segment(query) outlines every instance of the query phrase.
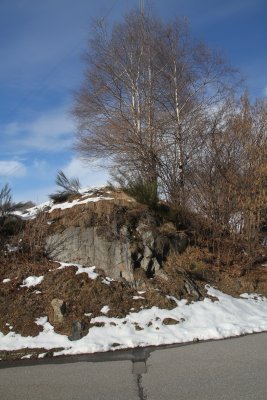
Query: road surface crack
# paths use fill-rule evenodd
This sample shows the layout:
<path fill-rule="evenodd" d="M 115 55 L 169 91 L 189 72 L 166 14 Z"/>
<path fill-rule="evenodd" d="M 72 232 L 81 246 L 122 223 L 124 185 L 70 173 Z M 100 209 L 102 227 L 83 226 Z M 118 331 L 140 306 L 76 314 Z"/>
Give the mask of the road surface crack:
<path fill-rule="evenodd" d="M 137 384 L 138 390 L 139 399 L 142 400 L 146 400 L 148 399 L 144 389 L 142 385 L 142 374 L 137 374 L 136 377 Z"/>

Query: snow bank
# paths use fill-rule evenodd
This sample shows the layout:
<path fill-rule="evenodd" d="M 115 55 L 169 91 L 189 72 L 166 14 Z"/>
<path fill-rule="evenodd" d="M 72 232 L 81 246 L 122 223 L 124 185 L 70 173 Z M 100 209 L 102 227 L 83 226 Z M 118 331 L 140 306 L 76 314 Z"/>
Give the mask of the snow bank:
<path fill-rule="evenodd" d="M 91 353 L 112 350 L 114 343 L 119 344 L 116 349 L 131 348 L 141 346 L 158 345 L 189 342 L 197 340 L 219 339 L 256 332 L 267 331 L 267 300 L 264 296 L 244 294 L 241 298 L 234 298 L 211 287 L 207 287 L 209 295 L 214 297 L 214 301 L 208 298 L 188 305 L 186 300 L 176 300 L 177 306 L 171 310 L 165 310 L 154 307 L 150 309 L 145 309 L 137 313 L 131 313 L 124 318 L 109 318 L 105 315 L 92 319 L 91 323 L 100 322 L 106 324 L 102 327 L 92 327 L 87 335 L 78 341 L 70 341 L 67 336 L 55 333 L 52 325 L 47 321 L 47 317 L 41 317 L 36 320 L 37 324 L 43 326 L 43 330 L 37 337 L 24 337 L 11 331 L 6 335 L 0 333 L 0 350 L 15 350 L 23 348 L 41 348 L 49 349 L 61 347 L 65 349 L 56 353 L 56 355 Z M 171 318 L 177 324 L 167 325 L 166 318 Z"/>

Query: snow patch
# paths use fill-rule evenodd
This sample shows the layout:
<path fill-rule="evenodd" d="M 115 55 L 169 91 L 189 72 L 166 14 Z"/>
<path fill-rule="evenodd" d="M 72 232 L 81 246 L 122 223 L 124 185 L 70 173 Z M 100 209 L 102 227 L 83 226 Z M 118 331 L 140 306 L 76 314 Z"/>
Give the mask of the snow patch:
<path fill-rule="evenodd" d="M 83 273 L 87 273 L 88 277 L 93 280 L 97 278 L 99 276 L 95 271 L 94 273 L 95 267 L 96 266 L 88 267 L 79 266 L 77 271 L 76 274 L 77 275 Z"/>
<path fill-rule="evenodd" d="M 32 355 L 33 354 L 29 354 L 22 356 L 21 359 L 30 359 Z"/>
<path fill-rule="evenodd" d="M 51 212 L 56 209 L 68 209 L 73 207 L 77 205 L 84 204 L 91 202 L 97 202 L 103 200 L 107 201 L 114 199 L 111 197 L 107 197 L 102 195 L 98 196 L 93 196 L 96 190 L 102 189 L 94 187 L 95 188 L 85 188 L 80 190 L 80 197 L 72 201 L 68 201 L 61 203 L 56 204 L 51 200 L 23 211 L 16 211 L 12 214 L 19 216 L 22 220 L 28 220 L 36 218 L 39 213 L 46 212 L 52 213 Z M 48 223 L 52 223 L 52 221 L 48 221 Z M 93 197 L 88 197 L 91 195 Z"/>
<path fill-rule="evenodd" d="M 44 277 L 45 276 L 38 276 L 40 277 L 34 276 L 30 276 L 24 280 L 22 285 L 19 286 L 22 287 L 33 287 L 40 284 L 43 281 Z"/>
<path fill-rule="evenodd" d="M 106 314 L 108 313 L 110 309 L 109 306 L 106 305 L 102 307 L 100 311 L 101 313 Z"/>
<path fill-rule="evenodd" d="M 94 280 L 95 279 L 100 275 L 95 272 L 95 266 L 89 267 L 84 266 L 80 264 L 70 263 L 66 263 L 64 262 L 54 261 L 60 264 L 60 267 L 56 268 L 59 270 L 69 267 L 73 266 L 77 268 L 76 275 L 83 273 L 87 273 L 87 274 L 89 278 Z"/>
<path fill-rule="evenodd" d="M 241 298 L 255 300 L 256 302 L 259 301 L 265 301 L 265 297 L 264 296 L 260 294 L 253 293 L 247 294 L 249 293 L 244 293 L 240 295 Z"/>
<path fill-rule="evenodd" d="M 109 277 L 105 277 L 102 281 L 102 283 L 106 284 L 106 285 L 110 286 L 111 282 L 115 280 Z"/>
<path fill-rule="evenodd" d="M 13 246 L 9 244 L 6 244 L 6 248 L 9 253 L 15 252 L 19 251 L 20 247 L 18 246 Z"/>
<path fill-rule="evenodd" d="M 81 198 L 79 198 L 70 202 L 66 202 L 53 205 L 52 205 L 50 211 L 49 209 L 49 213 L 56 209 L 68 209 L 73 207 L 77 205 L 85 204 L 91 202 L 97 202 L 101 200 L 113 200 L 113 198 L 111 197 L 106 197 L 102 196 L 96 197 L 88 197 L 88 195 L 85 195 Z M 84 197 L 86 198 L 83 199 L 83 197 Z"/>
<path fill-rule="evenodd" d="M 12 214 L 19 216 L 21 219 L 26 220 L 36 219 L 37 215 L 43 212 L 48 210 L 53 204 L 53 202 L 52 201 L 48 201 L 37 206 L 35 206 L 23 211 L 16 211 Z"/>

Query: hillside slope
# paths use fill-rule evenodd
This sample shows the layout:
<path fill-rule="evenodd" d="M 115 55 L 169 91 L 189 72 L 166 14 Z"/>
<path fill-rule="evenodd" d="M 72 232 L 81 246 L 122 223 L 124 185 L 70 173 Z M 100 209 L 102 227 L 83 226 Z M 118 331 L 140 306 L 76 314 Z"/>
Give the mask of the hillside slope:
<path fill-rule="evenodd" d="M 163 215 L 150 210 L 122 192 L 105 189 L 96 189 L 71 198 L 67 202 L 55 204 L 49 203 L 16 214 L 25 223 L 19 234 L 11 237 L 1 259 L 0 272 L 0 358 L 5 359 L 26 356 L 36 357 L 40 354 L 69 354 L 111 350 L 128 347 L 163 344 L 203 339 L 216 339 L 229 336 L 266 330 L 267 326 L 267 290 L 266 266 L 261 264 L 246 273 L 236 265 L 229 269 L 214 264 L 213 254 L 208 249 L 195 246 L 189 228 L 176 226 L 168 214 Z"/>

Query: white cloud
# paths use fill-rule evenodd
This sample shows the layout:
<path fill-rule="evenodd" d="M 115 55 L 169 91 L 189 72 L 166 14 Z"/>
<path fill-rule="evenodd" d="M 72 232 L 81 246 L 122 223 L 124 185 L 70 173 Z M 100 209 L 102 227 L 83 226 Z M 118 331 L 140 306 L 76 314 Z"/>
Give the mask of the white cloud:
<path fill-rule="evenodd" d="M 67 110 L 61 107 L 61 108 L 51 110 L 41 114 L 31 121 L 23 122 L 17 121 L 8 124 L 1 129 L 5 136 L 4 141 L 4 147 L 8 148 L 10 151 L 15 150 L 21 153 L 32 150 L 61 151 L 70 148 L 73 141 L 74 123 L 68 114 Z"/>
<path fill-rule="evenodd" d="M 267 98 L 267 85 L 264 89 L 264 96 L 266 96 Z"/>
<path fill-rule="evenodd" d="M 13 160 L 4 160 L 0 161 L 0 176 L 3 178 L 22 177 L 26 175 L 27 169 L 25 165 L 22 162 Z"/>
<path fill-rule="evenodd" d="M 104 186 L 107 182 L 108 178 L 108 174 L 107 170 L 98 166 L 96 162 L 86 163 L 78 158 L 74 157 L 63 169 L 64 173 L 69 177 L 78 177 L 83 187 L 92 186 Z"/>
<path fill-rule="evenodd" d="M 46 173 L 48 168 L 48 164 L 46 160 L 42 160 L 36 159 L 33 161 L 33 165 L 34 169 L 38 170 L 38 172 L 41 171 Z"/>

